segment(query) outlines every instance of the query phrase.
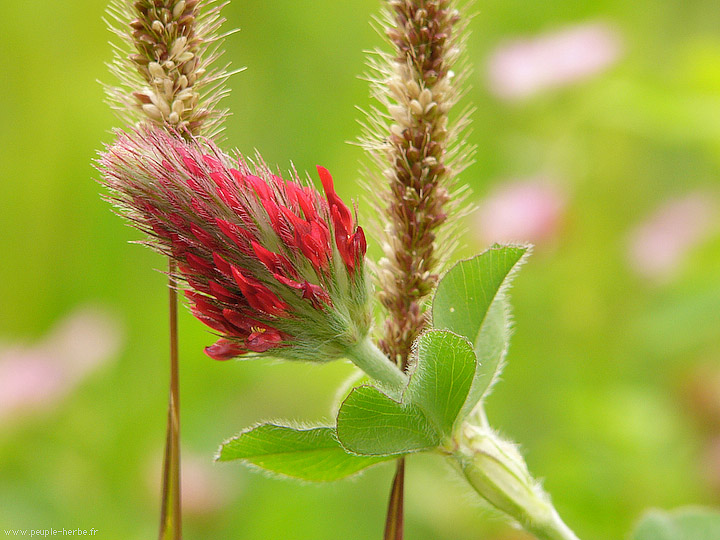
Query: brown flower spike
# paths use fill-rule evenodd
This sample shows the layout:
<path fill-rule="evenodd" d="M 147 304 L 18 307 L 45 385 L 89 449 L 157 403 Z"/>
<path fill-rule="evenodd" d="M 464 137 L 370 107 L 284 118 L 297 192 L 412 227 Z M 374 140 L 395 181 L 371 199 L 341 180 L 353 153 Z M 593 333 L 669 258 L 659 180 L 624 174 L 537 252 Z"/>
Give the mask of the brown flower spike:
<path fill-rule="evenodd" d="M 383 210 L 388 224 L 384 228 L 384 249 L 386 258 L 380 264 L 380 299 L 388 312 L 381 346 L 394 361 L 405 368 L 414 341 L 425 324 L 423 301 L 435 286 L 438 276 L 438 229 L 445 223 L 448 213 L 461 204 L 462 198 L 456 189 L 451 202 L 449 195 L 456 176 L 466 165 L 468 152 L 464 148 L 459 133 L 467 123 L 466 114 L 453 126 L 449 124 L 448 112 L 459 99 L 452 80 L 457 77 L 453 72 L 460 50 L 460 17 L 451 0 L 390 0 L 384 18 L 385 32 L 394 50 L 392 54 L 380 52 L 369 62 L 374 73 L 371 80 L 373 94 L 387 112 L 379 111 L 368 119 L 363 143 L 384 178 L 382 183 L 391 187 L 377 203 Z M 449 248 L 454 244 L 448 236 L 441 243 Z"/>
<path fill-rule="evenodd" d="M 110 69 L 120 82 L 120 86 L 105 86 L 111 105 L 124 117 L 132 123 L 138 120 L 148 120 L 160 126 L 168 125 L 183 136 L 202 134 L 210 137 L 220 132 L 222 120 L 229 112 L 218 107 L 218 102 L 228 93 L 223 84 L 231 74 L 226 71 L 227 66 L 220 68 L 211 67 L 221 54 L 219 46 L 224 36 L 217 35 L 224 20 L 220 15 L 223 4 L 212 5 L 195 0 L 113 0 L 108 11 L 116 24 L 111 29 L 121 40 Z"/>

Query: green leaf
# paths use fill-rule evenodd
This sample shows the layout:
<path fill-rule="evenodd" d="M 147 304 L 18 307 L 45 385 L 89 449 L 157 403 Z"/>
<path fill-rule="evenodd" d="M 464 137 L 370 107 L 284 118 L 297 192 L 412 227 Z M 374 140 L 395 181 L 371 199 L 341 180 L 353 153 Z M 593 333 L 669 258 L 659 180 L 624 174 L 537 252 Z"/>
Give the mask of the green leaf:
<path fill-rule="evenodd" d="M 502 246 L 496 245 L 476 257 L 457 263 L 441 279 L 433 300 L 432 311 L 434 326 L 439 329 L 446 329 L 465 337 L 472 343 L 479 365 L 475 378 L 462 414 L 466 414 L 487 395 L 502 370 L 504 358 L 509 344 L 510 326 L 509 305 L 503 291 L 509 286 L 515 272 L 530 250 L 529 246 Z"/>
<path fill-rule="evenodd" d="M 361 455 L 396 455 L 432 449 L 443 443 L 444 439 L 452 435 L 454 425 L 461 409 L 467 398 L 476 369 L 475 355 L 469 342 L 464 338 L 450 332 L 432 330 L 422 334 L 417 343 L 417 363 L 401 402 L 396 401 L 373 386 L 362 386 L 353 390 L 340 407 L 337 419 L 337 431 L 339 440 L 346 449 Z"/>
<path fill-rule="evenodd" d="M 371 386 L 361 386 L 353 390 L 340 407 L 337 419 L 337 434 L 342 445 L 349 451 L 363 455 L 398 455 L 435 448 L 440 443 L 440 438 L 422 411 L 416 405 L 399 403 Z"/>
<path fill-rule="evenodd" d="M 510 330 L 511 320 L 509 303 L 505 295 L 501 294 L 492 302 L 474 346 L 478 367 L 475 373 L 473 383 L 466 402 L 461 413 L 463 417 L 470 413 L 477 403 L 481 402 L 490 392 L 493 386 L 499 378 L 503 368 L 510 341 Z"/>
<path fill-rule="evenodd" d="M 703 508 L 683 508 L 670 512 L 658 510 L 651 510 L 645 514 L 633 532 L 632 540 L 716 540 L 720 538 L 720 512 Z"/>
<path fill-rule="evenodd" d="M 359 456 L 347 453 L 336 439 L 335 430 L 330 427 L 318 427 L 306 429 L 300 429 L 272 424 L 263 424 L 238 435 L 222 445 L 217 460 L 222 461 L 240 460 L 271 472 L 298 479 L 316 482 L 325 482 L 337 480 L 349 476 L 377 463 L 391 459 L 391 457 L 371 457 Z"/>
<path fill-rule="evenodd" d="M 475 345 L 489 309 L 499 292 L 508 285 L 513 271 L 520 263 L 529 249 L 527 246 L 502 246 L 496 245 L 476 257 L 457 263 L 444 275 L 439 284 L 433 300 L 432 313 L 435 328 L 449 330 L 466 337 Z"/>
<path fill-rule="evenodd" d="M 461 409 L 467 398 L 476 370 L 476 359 L 471 344 L 465 338 L 446 331 L 431 330 L 421 335 L 417 342 L 417 364 L 404 396 L 404 401 L 418 406 L 423 411 L 441 438 L 450 436 Z"/>

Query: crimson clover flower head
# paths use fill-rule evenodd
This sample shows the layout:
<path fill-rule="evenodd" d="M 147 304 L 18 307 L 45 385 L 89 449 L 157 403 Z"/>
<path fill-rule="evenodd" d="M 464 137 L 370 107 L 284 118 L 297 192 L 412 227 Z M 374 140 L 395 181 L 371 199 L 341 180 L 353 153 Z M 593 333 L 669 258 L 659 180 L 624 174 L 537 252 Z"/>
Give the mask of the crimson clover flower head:
<path fill-rule="evenodd" d="M 208 141 L 198 139 L 187 141 L 154 127 L 145 125 L 130 133 L 119 132 L 116 142 L 102 153 L 98 162 L 104 184 L 111 190 L 109 198 L 136 227 L 151 236 L 148 244 L 177 261 L 178 277 L 185 286 L 192 313 L 221 336 L 215 344 L 205 348 L 208 355 L 221 361 L 239 356 L 271 355 L 285 358 L 321 362 L 345 356 L 347 350 L 366 337 L 370 329 L 369 286 L 364 264 L 366 245 L 363 229 L 355 224 L 352 213 L 335 192 L 332 177 L 326 169 L 317 167 L 326 197 L 310 185 L 300 182 L 295 172 L 291 181 L 274 174 L 258 155 L 256 165 L 240 157 L 235 160 Z"/>

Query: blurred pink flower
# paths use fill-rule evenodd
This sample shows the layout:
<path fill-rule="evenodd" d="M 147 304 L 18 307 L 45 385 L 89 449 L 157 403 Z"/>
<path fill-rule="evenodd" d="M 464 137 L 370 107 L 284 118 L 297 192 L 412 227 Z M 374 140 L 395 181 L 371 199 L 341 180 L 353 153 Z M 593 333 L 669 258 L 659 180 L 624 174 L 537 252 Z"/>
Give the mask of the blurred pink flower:
<path fill-rule="evenodd" d="M 628 246 L 628 259 L 631 266 L 637 273 L 646 278 L 662 281 L 671 277 L 681 264 L 689 251 L 706 238 L 713 228 L 716 204 L 712 196 L 700 192 L 671 200 L 660 207 L 642 223 L 630 232 Z"/>
<path fill-rule="evenodd" d="M 204 517 L 221 510 L 232 500 L 229 496 L 231 491 L 231 486 L 236 488 L 238 481 L 235 477 L 231 484 L 227 477 L 227 471 L 216 466 L 210 456 L 203 456 L 183 451 L 181 458 L 181 485 L 182 509 L 184 514 L 195 517 Z M 146 481 L 150 496 L 155 498 L 161 491 L 161 479 L 159 474 L 161 459 L 156 457 L 148 463 Z"/>
<path fill-rule="evenodd" d="M 49 334 L 35 345 L 27 346 L 20 345 L 0 346 L 0 421 L 10 417 L 17 413 L 46 408 L 54 404 L 72 391 L 83 378 L 100 365 L 109 360 L 117 353 L 121 342 L 121 332 L 119 322 L 106 311 L 99 308 L 83 307 L 77 309 L 56 324 Z"/>
<path fill-rule="evenodd" d="M 605 23 L 595 22 L 577 25 L 531 38 L 513 40 L 500 45 L 491 55 L 488 64 L 488 73 L 490 89 L 498 97 L 509 100 L 518 100 L 529 97 L 543 90 L 562 86 L 586 79 L 605 70 L 617 61 L 622 51 L 621 42 L 617 29 Z"/>
<path fill-rule="evenodd" d="M 482 245 L 493 243 L 530 242 L 537 244 L 543 244 L 553 239 L 558 230 L 566 203 L 566 195 L 556 186 L 543 177 L 538 177 L 529 179 L 512 181 L 499 186 L 480 203 L 475 219 L 475 229 Z"/>
<path fill-rule="evenodd" d="M 715 436 L 706 444 L 701 461 L 701 473 L 705 481 L 713 490 L 716 494 L 720 492 L 720 436 Z"/>

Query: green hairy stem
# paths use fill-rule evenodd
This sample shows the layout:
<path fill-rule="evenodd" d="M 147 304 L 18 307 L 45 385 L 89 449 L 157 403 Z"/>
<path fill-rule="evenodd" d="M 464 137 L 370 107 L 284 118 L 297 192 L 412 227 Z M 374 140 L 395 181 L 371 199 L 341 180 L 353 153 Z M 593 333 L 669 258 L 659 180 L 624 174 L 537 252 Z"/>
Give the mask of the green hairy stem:
<path fill-rule="evenodd" d="M 347 350 L 347 356 L 353 363 L 378 382 L 387 390 L 391 391 L 394 397 L 399 397 L 407 383 L 408 379 L 402 370 L 393 362 L 373 343 L 368 336 Z"/>
<path fill-rule="evenodd" d="M 515 519 L 528 531 L 541 540 L 579 540 L 562 520 L 553 506 L 549 496 L 531 476 L 523 459 L 515 445 L 503 440 L 488 428 L 481 428 L 465 422 L 461 428 L 459 447 L 453 456 L 453 460 L 471 486 L 484 498 L 494 506 Z"/>

